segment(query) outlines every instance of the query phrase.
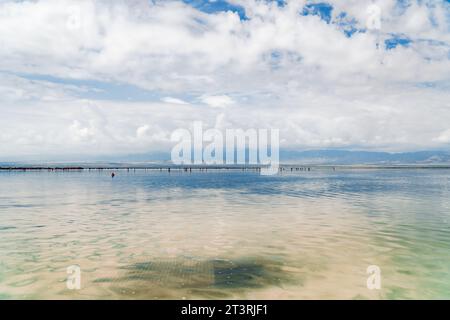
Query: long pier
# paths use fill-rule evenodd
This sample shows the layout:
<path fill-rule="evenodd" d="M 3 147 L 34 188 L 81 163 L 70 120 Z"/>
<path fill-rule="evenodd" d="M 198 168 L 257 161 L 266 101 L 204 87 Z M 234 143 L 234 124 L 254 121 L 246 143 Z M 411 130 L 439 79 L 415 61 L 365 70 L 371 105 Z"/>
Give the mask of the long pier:
<path fill-rule="evenodd" d="M 71 171 L 87 171 L 96 170 L 101 171 L 105 170 L 126 171 L 146 170 L 159 171 L 181 171 L 188 172 L 197 171 L 206 172 L 209 170 L 213 171 L 222 170 L 247 171 L 260 171 L 268 166 L 250 165 L 241 166 L 237 165 L 164 165 L 138 166 L 97 166 L 93 165 L 79 166 L 67 166 L 60 165 L 56 166 L 0 166 L 0 171 L 60 171 L 64 172 Z M 450 165 L 377 165 L 304 165 L 292 165 L 284 164 L 279 166 L 279 172 L 306 172 L 314 170 L 326 169 L 335 171 L 339 169 L 342 170 L 375 169 L 450 169 Z"/>

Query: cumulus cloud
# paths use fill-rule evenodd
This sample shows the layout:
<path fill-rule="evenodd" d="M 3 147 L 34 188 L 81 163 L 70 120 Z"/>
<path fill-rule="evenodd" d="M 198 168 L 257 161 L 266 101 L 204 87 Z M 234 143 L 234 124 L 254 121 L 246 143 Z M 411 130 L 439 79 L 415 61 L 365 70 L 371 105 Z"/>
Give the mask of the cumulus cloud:
<path fill-rule="evenodd" d="M 0 1 L 0 126 L 0 156 L 64 152 L 142 152 L 170 148 L 170 132 L 180 127 L 187 128 L 197 119 L 211 126 L 250 128 L 279 128 L 284 149 L 336 147 L 397 151 L 448 147 L 447 131 L 450 118 L 450 24 L 450 4 L 445 1 L 409 1 L 377 0 L 321 1 L 322 8 L 314 7 L 314 2 L 298 0 L 287 1 L 281 6 L 278 1 L 230 0 L 230 4 L 243 10 L 216 10 L 205 12 L 185 1 L 122 1 L 65 0 Z M 371 4 L 379 8 L 380 28 L 367 28 Z M 128 99 L 119 99 L 121 90 Z M 94 95 L 99 87 L 103 95 Z"/>
<path fill-rule="evenodd" d="M 92 128 L 85 126 L 82 125 L 78 120 L 74 120 L 72 124 L 69 129 L 71 131 L 73 139 L 76 141 L 88 141 L 94 137 L 94 131 Z"/>
<path fill-rule="evenodd" d="M 211 107 L 216 108 L 224 108 L 231 105 L 235 103 L 233 99 L 230 97 L 226 95 L 214 95 L 210 96 L 202 96 L 200 99 L 201 101 Z"/>
<path fill-rule="evenodd" d="M 443 131 L 438 137 L 437 137 L 433 140 L 442 143 L 450 143 L 450 129 Z"/>
<path fill-rule="evenodd" d="M 148 125 L 145 125 L 138 127 L 136 131 L 136 135 L 138 138 L 142 138 L 146 136 L 150 129 L 150 126 Z"/>
<path fill-rule="evenodd" d="M 189 104 L 185 101 L 177 98 L 167 97 L 165 97 L 161 99 L 161 101 L 172 104 Z"/>

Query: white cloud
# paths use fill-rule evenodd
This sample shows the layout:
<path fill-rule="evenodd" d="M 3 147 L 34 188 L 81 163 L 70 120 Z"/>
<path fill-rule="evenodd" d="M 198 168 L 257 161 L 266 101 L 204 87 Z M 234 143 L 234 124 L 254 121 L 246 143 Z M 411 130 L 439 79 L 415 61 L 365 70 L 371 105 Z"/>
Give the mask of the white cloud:
<path fill-rule="evenodd" d="M 150 126 L 148 125 L 144 125 L 137 128 L 136 132 L 136 136 L 139 138 L 142 138 L 146 136 L 150 129 Z"/>
<path fill-rule="evenodd" d="M 434 141 L 441 143 L 445 143 L 446 144 L 450 143 L 450 129 L 443 131 L 439 136 L 434 139 Z"/>
<path fill-rule="evenodd" d="M 210 96 L 204 96 L 200 97 L 200 101 L 214 108 L 224 108 L 234 104 L 235 102 L 232 98 L 226 95 L 214 95 Z"/>
<path fill-rule="evenodd" d="M 251 128 L 278 127 L 285 148 L 342 147 L 398 151 L 448 147 L 447 131 L 450 120 L 450 60 L 449 5 L 444 2 L 412 2 L 408 7 L 400 7 L 390 0 L 375 1 L 381 7 L 382 29 L 355 33 L 348 38 L 336 24 L 326 23 L 316 16 L 300 16 L 305 1 L 289 1 L 283 8 L 267 1 L 239 0 L 229 1 L 244 6 L 248 20 L 242 21 L 236 13 L 228 12 L 206 14 L 178 1 L 98 1 L 41 0 L 37 1 L 0 1 L 0 8 L 0 125 L 0 155 L 65 152 L 142 152 L 168 148 L 171 130 L 188 126 L 195 120 L 201 120 L 211 126 Z M 92 91 L 88 81 L 140 87 L 156 93 L 161 99 L 136 102 L 86 96 L 86 90 Z M 346 11 L 348 18 L 355 18 L 355 28 L 364 28 L 367 18 L 367 6 L 374 2 L 355 0 L 333 2 L 333 16 Z M 385 51 L 384 44 L 395 33 L 412 40 L 409 46 Z M 86 85 L 62 83 L 52 79 L 30 80 L 29 75 L 46 75 L 67 80 L 84 80 Z M 175 97 L 199 97 L 191 103 Z"/>
<path fill-rule="evenodd" d="M 264 2 L 244 1 L 245 5 L 252 19 L 240 22 L 238 15 L 230 12 L 208 15 L 176 1 L 158 1 L 153 5 L 145 1 L 135 1 L 134 6 L 125 2 L 63 1 L 42 0 L 34 2 L 4 2 L 0 4 L 1 16 L 0 35 L 5 49 L 0 53 L 2 70 L 9 70 L 56 74 L 63 77 L 111 79 L 130 82 L 147 88 L 180 91 L 188 89 L 205 89 L 206 83 L 214 90 L 223 87 L 228 77 L 238 79 L 241 72 L 250 72 L 253 76 L 270 74 L 272 67 L 268 58 L 273 51 L 281 51 L 283 69 L 307 72 L 312 68 L 318 76 L 332 81 L 357 74 L 383 81 L 401 80 L 412 75 L 413 70 L 402 61 L 395 50 L 380 54 L 375 45 L 380 33 L 369 32 L 357 34 L 349 39 L 332 24 L 326 24 L 316 16 L 299 16 L 298 11 L 298 1 L 293 1 L 281 8 Z M 401 16 L 395 16 L 391 1 L 380 1 L 383 18 L 381 41 L 393 32 L 406 33 L 413 37 L 424 37 L 442 41 L 449 41 L 448 27 L 443 20 L 435 29 L 429 19 L 424 21 L 425 15 L 445 10 L 438 5 L 432 9 L 424 5 L 413 5 Z M 410 50 L 408 60 L 414 62 L 414 81 L 437 80 L 447 78 L 448 61 L 424 61 L 421 52 Z M 344 4 L 338 0 L 335 11 L 346 10 L 359 18 L 361 27 L 367 15 L 365 10 L 369 2 L 361 1 Z M 226 84 L 236 90 L 241 84 L 235 80 Z M 74 19 L 78 21 L 75 28 L 66 25 Z M 259 88 L 257 84 L 245 83 L 245 87 Z M 302 59 L 302 64 L 289 60 L 293 58 Z M 383 59 L 391 63 L 382 63 Z"/>
<path fill-rule="evenodd" d="M 161 99 L 161 101 L 171 104 L 189 104 L 185 101 L 177 98 L 167 97 L 165 97 Z"/>
<path fill-rule="evenodd" d="M 94 131 L 92 128 L 85 126 L 82 125 L 78 120 L 74 120 L 72 124 L 69 129 L 72 134 L 73 139 L 78 142 L 83 141 L 90 141 L 95 135 Z"/>

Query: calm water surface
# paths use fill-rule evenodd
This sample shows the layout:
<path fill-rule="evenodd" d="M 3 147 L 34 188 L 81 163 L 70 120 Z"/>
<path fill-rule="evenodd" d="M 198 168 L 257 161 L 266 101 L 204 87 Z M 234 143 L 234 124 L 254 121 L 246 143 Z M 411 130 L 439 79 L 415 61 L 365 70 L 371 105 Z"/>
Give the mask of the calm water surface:
<path fill-rule="evenodd" d="M 256 173 L 227 171 L 199 172 L 119 171 L 113 180 L 109 171 L 53 172 L 0 172 L 0 299 L 47 299 L 213 299 L 217 298 L 282 299 L 334 298 L 357 299 L 450 298 L 450 170 L 429 169 L 393 170 L 337 170 L 314 169 L 310 172 L 285 173 L 275 176 L 261 176 Z M 81 271 L 81 290 L 69 290 L 66 286 L 66 267 L 79 264 Z M 366 285 L 368 265 L 378 265 L 381 269 L 381 290 L 369 290 Z"/>

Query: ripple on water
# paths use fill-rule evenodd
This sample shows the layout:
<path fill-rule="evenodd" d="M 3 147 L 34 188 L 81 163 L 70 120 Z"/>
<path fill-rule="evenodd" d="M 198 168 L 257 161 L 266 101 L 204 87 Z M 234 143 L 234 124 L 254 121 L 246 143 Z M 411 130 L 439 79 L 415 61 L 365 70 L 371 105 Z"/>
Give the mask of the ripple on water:
<path fill-rule="evenodd" d="M 0 226 L 0 231 L 9 230 L 16 229 L 16 227 L 12 226 Z"/>
<path fill-rule="evenodd" d="M 38 281 L 38 278 L 36 277 L 31 277 L 33 278 L 29 278 L 21 280 L 15 282 L 9 283 L 9 286 L 14 287 L 23 287 L 28 286 Z"/>

